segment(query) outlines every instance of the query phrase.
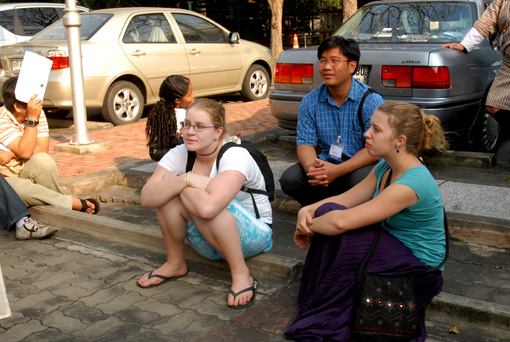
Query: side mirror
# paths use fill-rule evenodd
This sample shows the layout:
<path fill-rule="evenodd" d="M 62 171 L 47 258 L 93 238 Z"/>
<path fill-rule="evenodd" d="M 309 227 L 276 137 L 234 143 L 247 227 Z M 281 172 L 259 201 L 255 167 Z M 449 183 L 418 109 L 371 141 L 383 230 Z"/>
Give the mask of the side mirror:
<path fill-rule="evenodd" d="M 232 44 L 239 44 L 240 38 L 240 36 L 238 32 L 230 32 L 229 37 L 229 42 Z"/>

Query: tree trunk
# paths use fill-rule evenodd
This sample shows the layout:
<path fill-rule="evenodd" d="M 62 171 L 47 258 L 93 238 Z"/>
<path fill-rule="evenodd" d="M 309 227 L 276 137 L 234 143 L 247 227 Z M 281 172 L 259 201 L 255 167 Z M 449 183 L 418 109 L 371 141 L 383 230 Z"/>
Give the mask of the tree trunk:
<path fill-rule="evenodd" d="M 269 5 L 271 9 L 272 14 L 271 21 L 271 41 L 270 48 L 273 54 L 273 58 L 277 59 L 280 54 L 283 50 L 282 33 L 282 26 L 283 6 L 284 0 L 268 0 Z"/>
<path fill-rule="evenodd" d="M 344 0 L 343 3 L 343 22 L 344 22 L 352 16 L 357 10 L 358 9 L 357 4 L 357 0 Z"/>

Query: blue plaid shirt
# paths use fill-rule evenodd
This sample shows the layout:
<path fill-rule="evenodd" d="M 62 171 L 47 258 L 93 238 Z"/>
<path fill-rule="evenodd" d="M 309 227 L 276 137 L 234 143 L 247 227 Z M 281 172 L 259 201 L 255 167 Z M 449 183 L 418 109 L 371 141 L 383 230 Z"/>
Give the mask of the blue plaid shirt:
<path fill-rule="evenodd" d="M 348 95 L 341 107 L 336 104 L 328 91 L 327 86 L 323 84 L 315 89 L 304 97 L 300 105 L 299 110 L 297 133 L 297 145 L 321 146 L 322 152 L 319 156 L 320 159 L 327 160 L 331 144 L 335 143 L 339 135 L 341 136 L 341 142 L 345 145 L 343 153 L 350 158 L 364 148 L 364 139 L 362 129 L 359 123 L 358 116 L 358 108 L 362 97 L 369 87 L 352 78 L 352 84 Z M 365 131 L 369 129 L 371 117 L 378 106 L 384 102 L 382 96 L 377 93 L 372 93 L 365 99 L 362 110 L 362 116 L 365 127 Z"/>

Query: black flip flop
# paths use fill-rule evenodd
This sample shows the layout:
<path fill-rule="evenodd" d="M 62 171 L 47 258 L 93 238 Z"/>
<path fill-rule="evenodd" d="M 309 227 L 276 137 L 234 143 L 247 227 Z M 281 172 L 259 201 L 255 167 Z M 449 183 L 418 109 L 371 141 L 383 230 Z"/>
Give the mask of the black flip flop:
<path fill-rule="evenodd" d="M 234 293 L 231 289 L 228 294 L 232 294 L 234 296 L 234 300 L 240 294 L 245 293 L 243 292 L 253 291 L 253 296 L 251 300 L 241 305 L 234 306 L 229 306 L 227 302 L 228 307 L 235 310 L 248 308 L 254 304 L 258 286 L 258 282 L 255 278 L 252 286 L 244 289 L 239 291 L 240 292 Z"/>
<path fill-rule="evenodd" d="M 184 274 L 180 276 L 168 277 L 156 274 L 153 274 L 154 271 L 150 271 L 148 275 L 148 279 L 149 279 L 153 277 L 159 278 L 164 280 L 163 281 L 157 284 L 154 284 L 146 286 L 141 286 L 136 280 L 136 283 L 138 287 L 146 289 L 146 288 L 150 288 L 159 286 L 169 281 L 172 281 L 177 279 L 181 277 L 184 277 L 187 273 Z"/>
<path fill-rule="evenodd" d="M 82 209 L 81 207 L 80 212 L 87 212 L 85 211 L 89 208 L 86 202 L 87 201 L 95 205 L 94 212 L 91 214 L 95 214 L 99 213 L 100 209 L 100 202 L 93 198 L 87 198 L 86 200 L 80 199 L 81 205 L 82 203 Z"/>

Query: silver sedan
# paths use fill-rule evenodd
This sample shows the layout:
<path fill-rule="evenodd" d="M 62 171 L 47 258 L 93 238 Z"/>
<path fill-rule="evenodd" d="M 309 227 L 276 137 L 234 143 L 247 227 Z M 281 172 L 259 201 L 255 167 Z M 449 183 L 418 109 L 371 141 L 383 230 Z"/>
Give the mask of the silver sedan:
<path fill-rule="evenodd" d="M 499 125 L 485 110 L 485 97 L 501 64 L 501 54 L 491 47 L 491 41 L 486 40 L 469 54 L 442 48 L 441 44 L 460 41 L 486 8 L 486 0 L 433 0 L 421 1 L 399 0 L 383 0 L 365 5 L 333 34 L 354 39 L 360 44 L 361 56 L 360 63 L 355 77 L 362 82 L 366 83 L 387 100 L 410 102 L 422 107 L 426 113 L 435 115 L 441 120 L 443 128 L 452 142 L 477 143 L 482 151 L 495 152 L 500 141 Z M 296 129 L 299 103 L 306 94 L 322 83 L 318 70 L 317 47 L 284 51 L 279 57 L 276 65 L 274 90 L 269 94 L 270 106 L 281 127 Z"/>

